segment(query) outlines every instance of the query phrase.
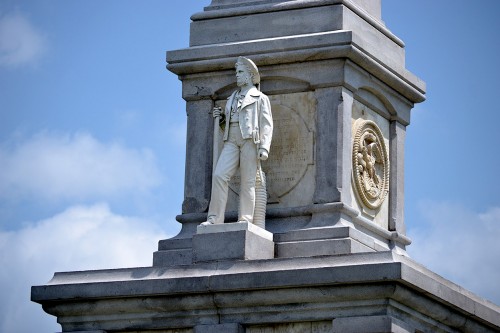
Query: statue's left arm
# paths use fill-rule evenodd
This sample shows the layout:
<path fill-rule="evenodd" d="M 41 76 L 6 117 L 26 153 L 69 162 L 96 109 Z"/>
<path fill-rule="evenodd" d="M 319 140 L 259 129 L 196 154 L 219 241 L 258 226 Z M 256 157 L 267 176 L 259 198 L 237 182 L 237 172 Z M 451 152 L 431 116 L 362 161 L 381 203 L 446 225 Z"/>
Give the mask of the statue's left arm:
<path fill-rule="evenodd" d="M 259 103 L 260 110 L 259 115 L 259 132 L 260 140 L 259 149 L 265 149 L 267 153 L 269 153 L 272 139 L 273 129 L 273 122 L 270 102 L 268 97 L 262 93 Z"/>

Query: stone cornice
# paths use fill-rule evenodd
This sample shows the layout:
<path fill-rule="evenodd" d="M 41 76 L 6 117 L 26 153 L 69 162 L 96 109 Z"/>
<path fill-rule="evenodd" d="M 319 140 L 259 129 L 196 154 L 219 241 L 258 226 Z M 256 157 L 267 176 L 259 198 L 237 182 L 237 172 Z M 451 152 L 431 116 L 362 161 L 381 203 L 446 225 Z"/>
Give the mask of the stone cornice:
<path fill-rule="evenodd" d="M 198 46 L 167 52 L 167 68 L 176 74 L 181 75 L 233 69 L 234 65 L 234 59 L 240 55 L 250 56 L 260 66 L 331 59 L 348 58 L 397 91 L 414 103 L 425 101 L 425 83 L 406 69 L 396 65 L 390 67 L 376 57 L 367 50 L 370 46 L 365 43 L 361 38 L 351 31 L 338 31 L 317 33 L 293 36 L 281 37 L 203 46 Z"/>

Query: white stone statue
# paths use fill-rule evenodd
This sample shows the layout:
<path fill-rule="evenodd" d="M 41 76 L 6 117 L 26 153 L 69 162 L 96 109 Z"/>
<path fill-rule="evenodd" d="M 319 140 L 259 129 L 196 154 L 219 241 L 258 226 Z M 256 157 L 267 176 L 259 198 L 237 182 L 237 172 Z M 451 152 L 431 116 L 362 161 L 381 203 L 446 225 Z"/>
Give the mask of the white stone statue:
<path fill-rule="evenodd" d="M 273 123 L 270 102 L 267 96 L 259 91 L 260 75 L 257 67 L 252 60 L 240 56 L 235 64 L 238 89 L 232 93 L 228 100 L 223 115 L 220 108 L 213 108 L 213 116 L 217 119 L 221 116 L 221 121 L 225 123 L 223 139 L 224 144 L 213 174 L 211 197 L 207 221 L 201 225 L 219 224 L 224 223 L 224 214 L 227 202 L 229 181 L 239 167 L 241 178 L 240 184 L 238 222 L 245 222 L 254 223 L 254 214 L 256 202 L 256 178 L 262 179 L 262 172 L 260 166 L 260 160 L 267 160 L 270 149 L 273 129 Z"/>

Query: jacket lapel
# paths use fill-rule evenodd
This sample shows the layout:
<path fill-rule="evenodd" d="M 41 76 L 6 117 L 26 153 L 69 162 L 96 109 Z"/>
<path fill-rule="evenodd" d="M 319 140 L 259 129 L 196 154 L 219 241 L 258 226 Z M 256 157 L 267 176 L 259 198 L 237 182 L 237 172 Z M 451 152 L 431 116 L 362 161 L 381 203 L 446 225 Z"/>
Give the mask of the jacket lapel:
<path fill-rule="evenodd" d="M 236 91 L 235 91 L 228 97 L 227 102 L 225 108 L 225 115 L 228 122 L 229 122 L 229 120 L 231 109 L 232 104 L 236 94 Z"/>
<path fill-rule="evenodd" d="M 245 107 L 254 103 L 258 100 L 260 96 L 260 92 L 254 87 L 248 91 L 243 100 L 241 108 L 242 109 Z"/>

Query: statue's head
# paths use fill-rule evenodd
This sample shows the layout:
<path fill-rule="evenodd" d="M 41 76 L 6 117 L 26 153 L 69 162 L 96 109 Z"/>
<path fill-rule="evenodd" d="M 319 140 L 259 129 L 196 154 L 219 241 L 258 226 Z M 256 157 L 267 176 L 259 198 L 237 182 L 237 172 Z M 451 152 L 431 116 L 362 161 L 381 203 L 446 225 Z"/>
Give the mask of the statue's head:
<path fill-rule="evenodd" d="M 246 84 L 258 85 L 260 82 L 260 75 L 257 67 L 253 61 L 247 58 L 239 56 L 235 65 L 236 71 L 237 85 L 239 86 L 248 85 Z"/>

